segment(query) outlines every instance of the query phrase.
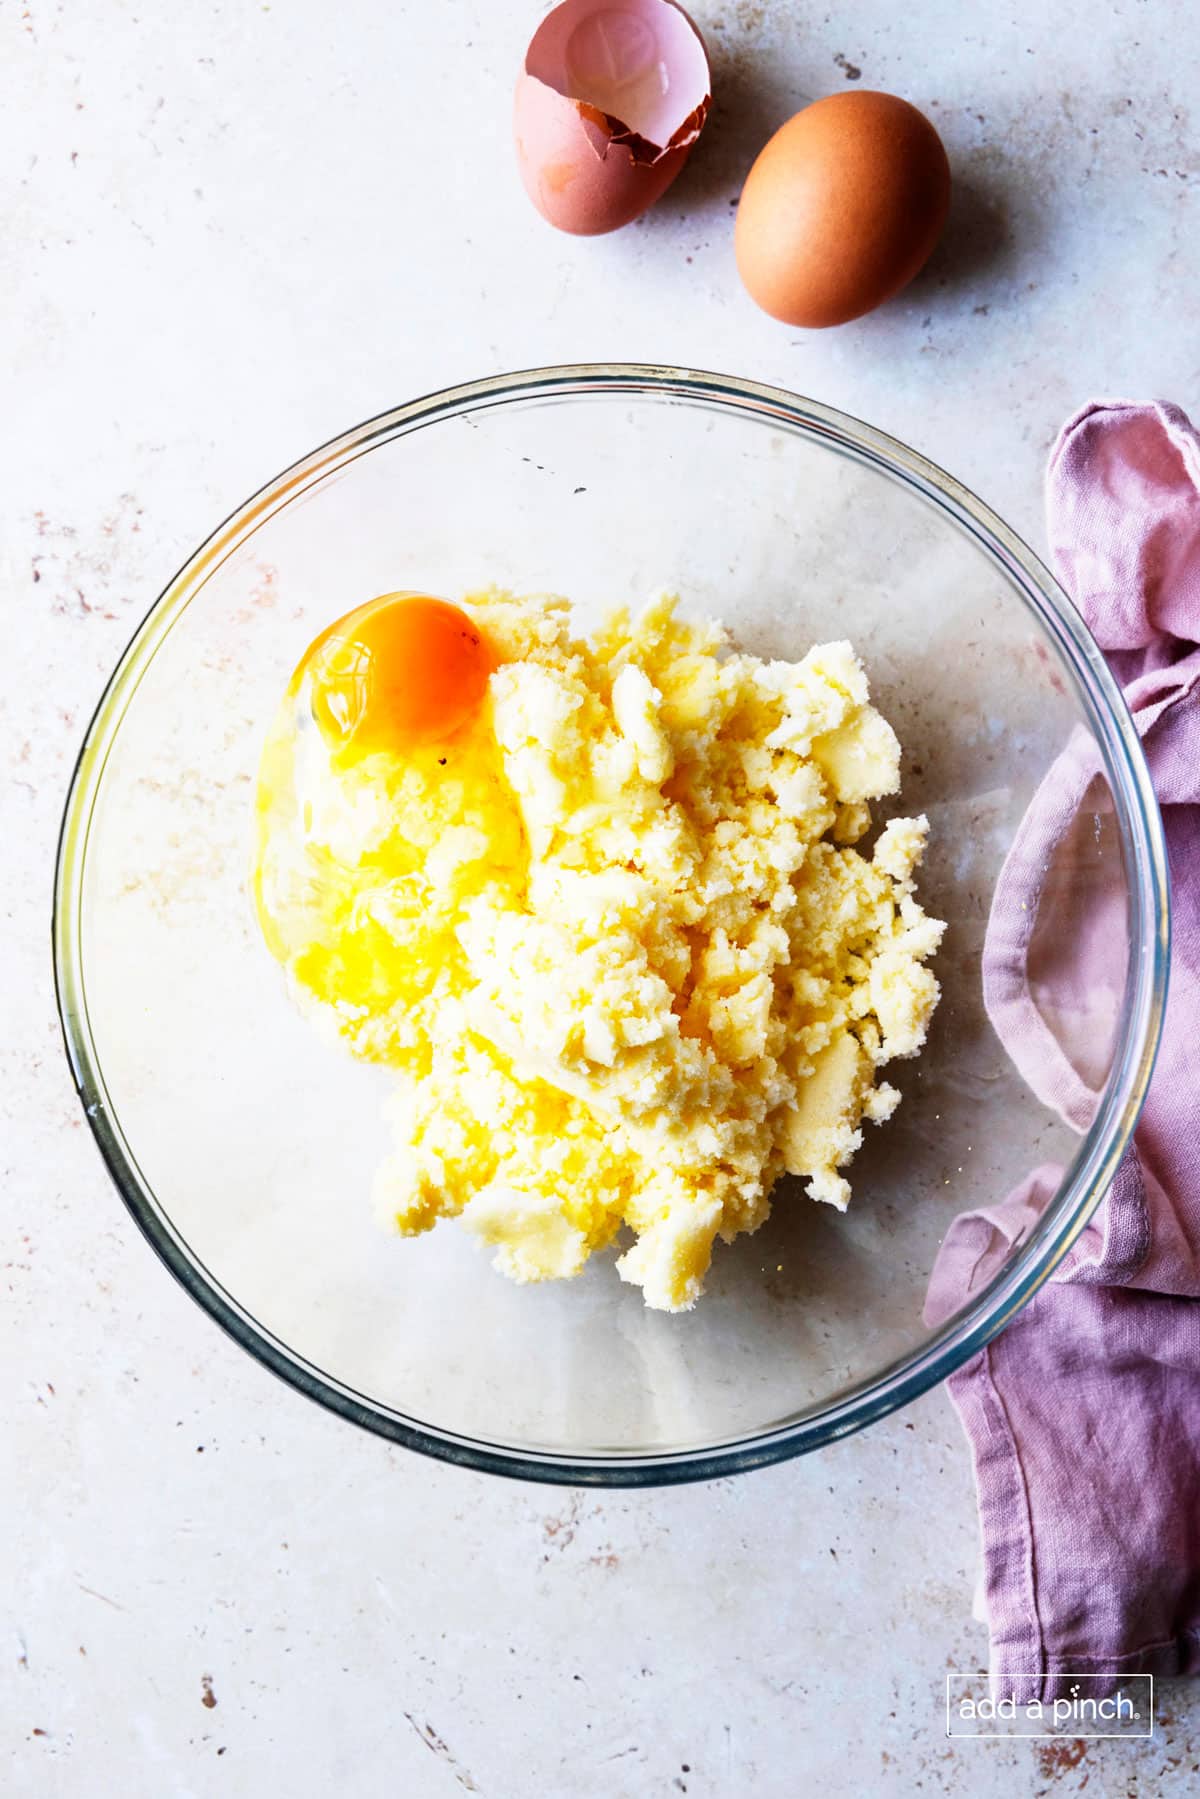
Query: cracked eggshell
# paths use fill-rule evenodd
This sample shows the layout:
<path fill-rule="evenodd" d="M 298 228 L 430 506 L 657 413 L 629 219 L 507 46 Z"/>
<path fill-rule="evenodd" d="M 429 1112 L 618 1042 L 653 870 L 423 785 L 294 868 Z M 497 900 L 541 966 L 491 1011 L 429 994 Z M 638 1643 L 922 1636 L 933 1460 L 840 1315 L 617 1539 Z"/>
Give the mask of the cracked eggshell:
<path fill-rule="evenodd" d="M 532 202 L 549 223 L 571 234 L 597 235 L 627 224 L 659 199 L 681 169 L 704 124 L 710 102 L 710 74 L 704 44 L 691 19 L 671 0 L 566 0 L 543 19 L 529 46 L 514 99 L 514 133 L 521 178 Z"/>

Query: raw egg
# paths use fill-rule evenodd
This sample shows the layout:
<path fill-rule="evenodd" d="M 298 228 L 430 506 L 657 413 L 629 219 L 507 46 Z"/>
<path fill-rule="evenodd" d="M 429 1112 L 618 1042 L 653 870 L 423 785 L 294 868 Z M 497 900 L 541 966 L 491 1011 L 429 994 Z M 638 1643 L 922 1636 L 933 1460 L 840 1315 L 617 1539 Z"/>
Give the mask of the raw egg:
<path fill-rule="evenodd" d="M 306 683 L 313 715 L 327 742 L 356 755 L 401 750 L 444 740 L 469 721 L 480 706 L 495 663 L 481 632 L 465 610 L 444 600 L 418 593 L 389 593 L 364 604 L 337 621 L 313 642 L 292 678 L 294 691 Z"/>
<path fill-rule="evenodd" d="M 810 105 L 787 122 L 766 144 L 747 177 L 736 216 L 735 249 L 739 273 L 752 298 L 769 314 L 793 326 L 822 327 L 841 324 L 873 310 L 904 287 L 927 261 L 943 229 L 950 198 L 950 170 L 943 145 L 931 122 L 906 100 L 877 91 L 839 93 Z"/>
<path fill-rule="evenodd" d="M 702 128 L 710 102 L 709 68 L 703 41 L 689 17 L 671 0 L 566 0 L 543 19 L 528 48 L 514 98 L 514 131 L 520 175 L 534 207 L 554 226 L 569 233 L 595 236 L 630 222 L 658 199 L 677 175 Z"/>

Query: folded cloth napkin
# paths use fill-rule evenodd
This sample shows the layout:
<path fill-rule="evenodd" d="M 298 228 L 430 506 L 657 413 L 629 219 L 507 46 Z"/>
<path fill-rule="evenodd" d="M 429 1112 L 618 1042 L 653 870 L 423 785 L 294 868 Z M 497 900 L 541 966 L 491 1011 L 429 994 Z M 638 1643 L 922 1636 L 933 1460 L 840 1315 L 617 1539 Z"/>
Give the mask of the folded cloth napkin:
<path fill-rule="evenodd" d="M 1088 405 L 1066 425 L 1051 455 L 1047 479 L 1048 534 L 1058 571 L 1124 688 L 1163 811 L 1171 871 L 1174 930 L 1170 990 L 1160 1057 L 1134 1141 L 1097 1213 L 1049 1281 L 1000 1336 L 947 1382 L 974 1452 L 993 1674 L 1044 1700 L 1056 1696 L 1067 1673 L 1200 1673 L 1200 437 L 1178 407 L 1111 402 Z M 1048 1022 L 1096 1012 L 1096 996 L 1123 983 L 1125 924 L 1098 896 L 1088 915 L 1063 932 L 1035 928 L 1054 855 L 1101 805 L 1096 752 L 1080 731 L 1036 794 L 998 883 L 984 949 L 984 994 L 990 1017 L 1014 1062 L 1039 1097 L 1082 1131 L 1096 1106 L 1085 1068 L 1071 1064 Z M 935 1264 L 925 1312 L 930 1324 L 946 1318 L 989 1278 L 1056 1189 L 1062 1169 L 1046 1166 L 1001 1204 L 954 1221 Z"/>

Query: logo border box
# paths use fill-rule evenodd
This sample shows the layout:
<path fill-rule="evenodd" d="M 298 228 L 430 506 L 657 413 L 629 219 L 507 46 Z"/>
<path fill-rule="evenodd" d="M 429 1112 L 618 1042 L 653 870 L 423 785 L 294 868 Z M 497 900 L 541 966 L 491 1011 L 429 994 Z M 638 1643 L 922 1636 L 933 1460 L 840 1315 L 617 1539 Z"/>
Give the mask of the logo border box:
<path fill-rule="evenodd" d="M 1116 1740 L 1147 1741 L 1154 1737 L 1154 1677 L 1152 1673 L 1142 1671 L 1120 1675 L 1112 1671 L 1077 1673 L 1065 1671 L 1056 1674 L 1054 1678 L 1068 1681 L 1117 1679 L 1126 1682 L 1148 1681 L 1148 1730 L 1101 1732 L 1055 1730 L 1037 1731 L 970 1731 L 956 1732 L 951 1729 L 951 1683 L 953 1679 L 990 1681 L 995 1678 L 980 1671 L 951 1671 L 946 1673 L 946 1736 L 951 1741 L 1008 1739 L 1017 1740 Z M 1025 1680 L 1039 1681 L 1048 1678 L 1042 1672 L 1014 1675 L 1012 1681 Z M 1051 1706 L 1054 1701 L 1043 1701 Z"/>

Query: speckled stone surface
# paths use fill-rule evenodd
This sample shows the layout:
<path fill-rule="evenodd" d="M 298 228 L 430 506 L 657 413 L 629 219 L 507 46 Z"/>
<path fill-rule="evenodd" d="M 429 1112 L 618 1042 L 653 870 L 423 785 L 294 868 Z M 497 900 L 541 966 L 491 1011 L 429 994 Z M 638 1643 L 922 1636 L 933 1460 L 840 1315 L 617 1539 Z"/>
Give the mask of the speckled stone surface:
<path fill-rule="evenodd" d="M 361 417 L 442 382 L 543 362 L 613 357 L 711 367 L 783 383 L 871 419 L 948 465 L 1040 546 L 1039 469 L 1061 418 L 1093 394 L 1163 395 L 1200 406 L 1200 198 L 1186 4 L 860 4 L 841 15 L 794 1 L 694 5 L 713 54 L 717 100 L 706 141 L 659 210 L 614 239 L 556 238 L 529 209 L 510 164 L 508 86 L 539 8 L 504 3 L 277 5 L 16 0 L 0 13 L 3 371 L 0 747 L 3 1255 L 0 1361 L 5 1427 L 0 1727 L 5 1795 L 452 1796 L 791 1795 L 803 1792 L 1172 1794 L 1193 1790 L 1200 1761 L 1200 1708 L 1186 1685 L 1164 1688 L 1152 1743 L 950 1743 L 944 1735 L 943 1673 L 981 1664 L 986 1633 L 970 1614 L 978 1550 L 967 1454 L 943 1394 L 805 1462 L 702 1488 L 605 1497 L 493 1482 L 396 1452 L 316 1411 L 229 1345 L 171 1281 L 138 1237 L 103 1173 L 66 1077 L 47 955 L 50 879 L 61 800 L 86 718 L 130 630 L 170 573 L 214 522 L 296 455 Z M 855 82 L 895 89 L 928 108 L 944 133 L 959 185 L 946 244 L 911 292 L 878 316 L 829 335 L 792 333 L 756 313 L 735 282 L 729 220 L 756 145 L 802 100 Z"/>

